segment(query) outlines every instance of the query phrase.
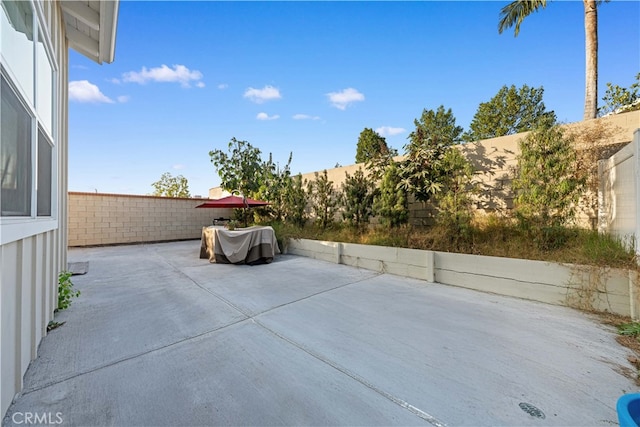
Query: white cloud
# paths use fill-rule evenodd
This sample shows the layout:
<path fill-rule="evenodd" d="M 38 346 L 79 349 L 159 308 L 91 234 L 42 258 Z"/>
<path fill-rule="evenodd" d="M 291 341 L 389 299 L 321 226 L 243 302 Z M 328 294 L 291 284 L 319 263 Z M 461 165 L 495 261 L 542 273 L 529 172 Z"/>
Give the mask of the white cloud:
<path fill-rule="evenodd" d="M 338 92 L 333 92 L 326 94 L 333 106 L 341 110 L 345 110 L 347 106 L 354 102 L 360 102 L 365 100 L 365 96 L 357 90 L 353 88 L 348 88 Z"/>
<path fill-rule="evenodd" d="M 219 84 L 217 87 L 218 89 L 223 90 L 228 88 L 228 84 Z"/>
<path fill-rule="evenodd" d="M 129 101 L 130 100 L 130 96 L 124 95 L 122 95 L 117 97 L 117 101 L 120 103 L 125 103 Z"/>
<path fill-rule="evenodd" d="M 292 118 L 295 120 L 320 120 L 320 117 L 318 116 L 312 116 L 305 114 L 295 114 Z"/>
<path fill-rule="evenodd" d="M 257 114 L 256 119 L 261 120 L 275 120 L 279 118 L 281 116 L 277 115 L 269 116 L 267 113 L 261 112 Z"/>
<path fill-rule="evenodd" d="M 391 136 L 400 134 L 406 132 L 406 129 L 402 128 L 392 127 L 387 126 L 383 126 L 376 129 L 375 130 L 379 135 L 384 136 Z"/>
<path fill-rule="evenodd" d="M 185 168 L 185 165 L 183 164 L 175 164 L 171 167 L 175 170 L 181 170 Z"/>
<path fill-rule="evenodd" d="M 73 81 L 69 82 L 69 100 L 82 103 L 113 103 L 115 102 L 102 93 L 98 87 L 86 80 L 79 81 Z"/>
<path fill-rule="evenodd" d="M 268 85 L 261 89 L 257 89 L 250 87 L 244 93 L 243 97 L 249 99 L 253 102 L 260 104 L 264 102 L 276 99 L 282 98 L 279 89 Z"/>
<path fill-rule="evenodd" d="M 130 82 L 142 84 L 149 82 L 179 82 L 181 86 L 186 88 L 190 87 L 193 81 L 197 87 L 204 87 L 204 83 L 200 81 L 204 76 L 199 70 L 191 70 L 183 65 L 175 65 L 171 68 L 164 64 L 159 67 L 149 68 L 143 67 L 140 72 L 131 71 L 123 74 L 121 79 L 125 82 Z"/>

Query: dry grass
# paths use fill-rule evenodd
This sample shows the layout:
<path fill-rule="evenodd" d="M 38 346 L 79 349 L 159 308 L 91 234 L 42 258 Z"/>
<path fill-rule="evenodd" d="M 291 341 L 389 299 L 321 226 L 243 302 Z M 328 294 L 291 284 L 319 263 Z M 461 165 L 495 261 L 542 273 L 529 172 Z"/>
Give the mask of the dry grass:
<path fill-rule="evenodd" d="M 540 243 L 540 235 L 521 229 L 507 219 L 486 216 L 481 222 L 476 222 L 464 229 L 454 229 L 440 225 L 423 228 L 406 226 L 392 229 L 377 227 L 360 230 L 338 224 L 324 230 L 312 225 L 302 228 L 298 228 L 283 224 L 271 224 L 276 230 L 276 234 L 280 239 L 299 238 L 418 249 L 502 257 L 516 258 L 629 269 L 638 269 L 633 251 L 613 237 L 582 229 L 555 229 L 544 237 L 544 244 Z"/>

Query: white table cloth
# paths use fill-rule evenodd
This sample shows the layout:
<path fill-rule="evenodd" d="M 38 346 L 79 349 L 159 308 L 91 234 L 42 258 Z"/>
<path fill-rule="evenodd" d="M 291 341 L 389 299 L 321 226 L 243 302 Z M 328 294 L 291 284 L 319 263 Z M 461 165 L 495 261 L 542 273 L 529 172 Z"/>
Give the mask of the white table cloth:
<path fill-rule="evenodd" d="M 213 263 L 252 264 L 270 263 L 280 251 L 273 228 L 269 226 L 256 226 L 231 230 L 218 226 L 203 227 L 202 233 L 200 258 L 207 259 Z"/>

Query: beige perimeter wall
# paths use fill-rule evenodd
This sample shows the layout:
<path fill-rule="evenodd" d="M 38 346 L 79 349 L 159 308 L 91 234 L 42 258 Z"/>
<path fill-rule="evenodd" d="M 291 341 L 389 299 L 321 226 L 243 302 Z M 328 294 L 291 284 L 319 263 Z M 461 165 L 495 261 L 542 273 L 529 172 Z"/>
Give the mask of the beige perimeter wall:
<path fill-rule="evenodd" d="M 488 213 L 508 214 L 513 207 L 513 194 L 511 190 L 511 182 L 513 177 L 519 151 L 519 141 L 528 134 L 521 133 L 471 143 L 461 144 L 457 146 L 471 162 L 475 170 L 475 180 L 479 185 L 479 193 L 475 198 L 474 208 L 479 212 Z M 640 127 L 640 110 L 591 120 L 564 125 L 567 134 L 575 135 L 576 148 L 582 152 L 585 148 L 596 149 L 592 156 L 586 159 L 593 164 L 593 175 L 597 174 L 597 161 L 608 157 L 623 146 L 632 141 L 634 131 Z M 597 184 L 585 194 L 578 215 L 578 221 L 581 226 L 597 228 Z M 428 225 L 432 223 L 435 210 L 430 204 L 409 199 L 409 216 L 411 225 Z M 355 164 L 336 168 L 327 169 L 328 179 L 334 183 L 334 187 L 340 188 L 345 179 L 345 172 L 352 176 L 361 167 L 366 174 L 365 164 Z M 209 198 L 219 198 L 222 190 L 217 187 L 209 190 Z M 302 174 L 303 180 L 315 180 L 315 171 Z M 400 156 L 395 159 L 399 161 L 404 158 Z M 354 142 L 354 155 L 356 147 Z"/>
<path fill-rule="evenodd" d="M 67 244 L 71 247 L 181 240 L 200 238 L 203 226 L 211 225 L 215 218 L 231 218 L 232 209 L 194 208 L 207 200 L 198 198 L 177 198 L 91 193 L 69 192 L 68 196 L 69 216 L 69 240 Z"/>

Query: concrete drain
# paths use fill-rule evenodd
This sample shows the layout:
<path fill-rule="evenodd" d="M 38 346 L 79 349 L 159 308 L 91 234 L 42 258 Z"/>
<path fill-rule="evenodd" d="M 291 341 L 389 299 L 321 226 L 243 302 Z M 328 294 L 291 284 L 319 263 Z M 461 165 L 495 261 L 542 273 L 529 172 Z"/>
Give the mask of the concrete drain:
<path fill-rule="evenodd" d="M 523 402 L 522 401 L 519 405 L 519 406 L 523 411 L 527 413 L 533 417 L 544 419 L 545 418 L 545 414 L 538 408 L 531 404 Z"/>

